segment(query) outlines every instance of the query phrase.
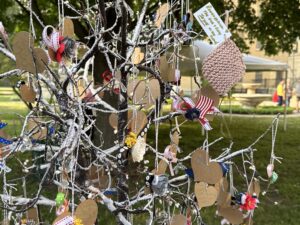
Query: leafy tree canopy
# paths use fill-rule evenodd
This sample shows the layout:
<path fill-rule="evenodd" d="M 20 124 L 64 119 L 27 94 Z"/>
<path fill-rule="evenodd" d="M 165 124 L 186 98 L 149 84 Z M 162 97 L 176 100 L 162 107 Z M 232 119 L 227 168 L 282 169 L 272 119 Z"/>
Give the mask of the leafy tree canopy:
<path fill-rule="evenodd" d="M 300 4 L 298 0 L 266 0 L 262 1 L 254 0 L 228 0 L 224 1 L 216 0 L 194 0 L 190 2 L 190 9 L 194 12 L 202 6 L 209 2 L 214 6 L 219 14 L 223 14 L 226 10 L 231 10 L 229 27 L 235 40 L 243 51 L 247 52 L 249 46 L 247 44 L 257 40 L 262 44 L 262 50 L 265 50 L 267 54 L 273 55 L 279 52 L 291 52 L 295 42 L 300 35 Z M 4 23 L 6 28 L 9 33 L 13 33 L 22 30 L 29 30 L 29 12 L 28 10 L 29 0 L 6 0 L 1 2 L 1 9 L 0 20 Z M 42 24 L 57 24 L 58 11 L 57 0 L 32 0 L 32 8 L 41 20 Z M 79 11 L 84 13 L 87 7 L 87 1 L 83 0 L 70 0 L 71 3 L 76 6 Z M 83 20 L 75 24 L 75 28 L 78 38 L 82 32 L 89 32 Z M 136 13 L 141 8 L 143 0 L 128 0 L 127 2 Z M 156 11 L 158 1 L 153 0 L 150 5 L 148 15 Z M 38 22 L 34 21 L 38 36 L 40 36 L 41 29 Z M 65 15 L 74 15 L 73 11 L 65 7 Z M 196 21 L 194 26 L 197 32 L 202 30 Z M 96 0 L 90 0 L 88 4 L 92 5 Z M 258 4 L 260 7 L 253 7 Z"/>

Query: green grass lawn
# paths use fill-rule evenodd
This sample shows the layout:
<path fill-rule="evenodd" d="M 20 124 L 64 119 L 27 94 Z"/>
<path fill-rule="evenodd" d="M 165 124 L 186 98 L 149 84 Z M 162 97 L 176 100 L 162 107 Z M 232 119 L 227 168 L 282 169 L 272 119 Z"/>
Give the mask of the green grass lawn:
<path fill-rule="evenodd" d="M 284 158 L 281 164 L 276 163 L 275 167 L 276 171 L 279 175 L 278 181 L 270 187 L 268 195 L 260 197 L 261 203 L 255 213 L 254 224 L 265 225 L 295 225 L 300 224 L 300 217 L 297 216 L 300 209 L 300 180 L 299 176 L 300 172 L 300 159 L 299 155 L 300 147 L 300 118 L 288 118 L 287 127 L 287 132 L 283 131 L 283 121 L 281 117 L 276 144 L 276 155 Z M 213 129 L 209 134 L 209 141 L 212 141 L 222 136 L 224 140 L 214 145 L 210 149 L 211 156 L 217 156 L 222 152 L 222 148 L 228 147 L 231 140 L 234 141 L 233 150 L 237 150 L 246 147 L 254 141 L 270 125 L 272 118 L 235 117 L 229 118 L 216 117 L 211 124 Z M 18 134 L 22 121 L 15 113 L 26 115 L 26 106 L 20 101 L 6 88 L 4 92 L 0 88 L 0 120 L 10 123 L 5 131 L 13 136 Z M 201 133 L 201 125 L 197 122 L 188 122 L 181 127 L 182 137 L 180 144 L 182 151 L 179 156 L 183 156 L 202 145 L 204 138 Z M 254 154 L 255 163 L 260 174 L 266 178 L 266 167 L 269 162 L 271 147 L 271 135 L 270 133 L 254 147 L 258 150 Z M 159 136 L 159 148 L 162 152 L 169 143 L 169 137 L 170 123 L 165 123 L 160 125 Z M 211 207 L 200 211 L 207 225 L 220 225 L 220 219 L 215 216 L 215 207 Z M 243 179 L 235 170 L 234 175 L 235 186 L 241 191 L 245 190 Z M 100 216 L 100 224 L 113 224 L 112 218 L 111 214 L 103 212 Z M 154 146 L 154 130 L 152 126 L 148 135 L 148 142 Z M 54 198 L 55 192 L 51 187 L 47 187 L 44 193 L 49 194 Z M 28 182 L 28 189 L 34 188 L 33 182 L 40 178 L 36 177 Z M 141 217 L 137 216 L 134 224 L 145 224 Z M 233 161 L 238 165 L 242 164 L 240 158 L 237 158 Z M 262 183 L 262 189 L 266 188 L 268 184 Z M 12 172 L 18 174 L 20 167 Z M 52 209 L 51 218 L 56 213 Z M 227 132 L 226 125 L 228 126 L 230 133 Z M 18 157 L 24 157 L 21 153 Z M 15 176 L 11 172 L 11 176 Z M 278 203 L 276 206 L 274 202 Z"/>

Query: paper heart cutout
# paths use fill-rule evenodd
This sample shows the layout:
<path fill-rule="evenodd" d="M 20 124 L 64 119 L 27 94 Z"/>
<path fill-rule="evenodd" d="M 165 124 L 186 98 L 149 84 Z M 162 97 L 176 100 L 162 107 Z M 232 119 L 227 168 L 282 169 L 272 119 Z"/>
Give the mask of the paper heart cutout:
<path fill-rule="evenodd" d="M 141 48 L 135 48 L 131 58 L 132 59 L 132 63 L 135 64 L 139 64 L 144 58 L 144 54 L 145 53 L 141 52 Z"/>
<path fill-rule="evenodd" d="M 162 24 L 165 20 L 168 14 L 170 9 L 170 5 L 167 3 L 163 4 L 159 7 L 159 8 L 156 13 L 155 26 L 159 28 L 160 28 Z"/>
<path fill-rule="evenodd" d="M 33 128 L 34 130 L 32 132 L 33 135 L 31 137 L 34 139 L 38 140 L 42 140 L 46 138 L 48 131 L 47 127 L 41 126 L 39 118 L 30 118 L 28 121 L 28 129 L 30 132 Z"/>
<path fill-rule="evenodd" d="M 231 205 L 231 195 L 228 191 L 228 181 L 224 178 L 222 178 L 215 186 L 218 192 L 217 205 L 225 208 L 226 207 L 230 207 Z"/>
<path fill-rule="evenodd" d="M 140 111 L 132 112 L 134 111 L 129 111 L 128 114 L 128 123 L 129 121 L 128 127 L 130 130 L 136 134 L 139 134 L 148 122 L 147 116 L 144 111 Z"/>
<path fill-rule="evenodd" d="M 116 130 L 118 126 L 118 115 L 114 113 L 111 113 L 109 116 L 109 122 L 110 126 Z"/>
<path fill-rule="evenodd" d="M 30 103 L 34 103 L 36 98 L 36 93 L 33 88 L 32 86 L 29 86 L 25 84 L 21 84 L 20 88 L 20 92 L 21 98 L 25 101 Z"/>
<path fill-rule="evenodd" d="M 250 183 L 249 187 L 249 191 L 248 191 L 250 195 L 253 195 L 255 193 L 258 198 L 261 190 L 260 185 L 260 184 L 259 180 L 255 179 Z"/>
<path fill-rule="evenodd" d="M 159 162 L 156 171 L 155 169 L 151 172 L 154 173 L 156 175 L 161 175 L 165 174 L 168 167 L 168 163 L 164 160 L 160 160 Z"/>
<path fill-rule="evenodd" d="M 108 187 L 109 182 L 109 178 L 107 174 L 105 173 L 104 169 L 98 169 L 96 166 L 92 165 L 90 169 L 87 172 L 87 180 L 92 183 L 91 184 L 97 188 L 102 189 L 104 189 Z"/>
<path fill-rule="evenodd" d="M 168 63 L 167 57 L 164 55 L 165 56 L 161 56 L 159 60 L 159 67 L 160 75 L 163 80 L 167 82 L 175 82 L 177 81 L 176 76 L 176 69 L 174 64 L 172 63 Z"/>
<path fill-rule="evenodd" d="M 87 199 L 79 204 L 76 209 L 75 213 L 75 217 L 80 219 L 84 225 L 94 225 L 95 221 L 96 221 L 98 212 L 98 208 L 97 204 L 94 200 L 90 199 Z"/>
<path fill-rule="evenodd" d="M 175 215 L 172 217 L 170 225 L 186 225 L 187 219 L 187 217 L 181 214 L 177 214 L 179 215 Z"/>
<path fill-rule="evenodd" d="M 40 73 L 44 72 L 46 70 L 46 66 L 49 62 L 49 59 L 47 54 L 43 49 L 39 48 L 33 48 L 33 40 L 29 33 L 27 32 L 22 31 L 22 32 L 17 33 L 13 40 L 13 51 L 15 55 L 16 59 L 16 67 L 19 69 L 24 70 L 33 74 Z"/>
<path fill-rule="evenodd" d="M 74 25 L 71 19 L 69 18 L 64 18 L 63 24 L 64 22 L 63 31 L 63 35 L 61 36 L 72 38 L 74 35 Z"/>
<path fill-rule="evenodd" d="M 132 111 L 128 111 L 128 129 L 134 133 L 137 134 L 139 134 L 148 122 L 147 115 L 142 111 L 138 111 L 134 112 Z M 118 125 L 118 115 L 114 113 L 111 113 L 109 117 L 109 122 L 112 128 L 117 129 Z"/>
<path fill-rule="evenodd" d="M 35 224 L 39 224 L 39 220 L 38 209 L 36 208 L 30 208 L 27 212 L 27 220 L 32 221 L 36 222 L 35 223 Z"/>
<path fill-rule="evenodd" d="M 242 223 L 243 221 L 243 215 L 242 211 L 241 211 L 237 208 L 232 207 L 228 207 L 226 208 L 220 207 L 218 210 L 218 215 L 222 216 L 223 217 L 227 220 L 232 224 L 237 225 Z"/>
<path fill-rule="evenodd" d="M 208 186 L 208 184 L 203 182 L 199 182 L 201 183 L 195 183 L 195 196 L 196 196 L 199 208 L 207 207 L 212 205 L 216 202 L 218 194 L 217 190 L 212 186 Z"/>
<path fill-rule="evenodd" d="M 141 79 L 135 87 L 133 91 L 133 95 L 132 99 L 134 104 L 145 105 L 148 103 L 147 88 L 146 81 Z"/>
<path fill-rule="evenodd" d="M 139 81 L 138 79 L 129 79 L 128 82 L 127 89 L 127 93 L 128 97 L 132 98 L 133 96 L 135 87 L 138 85 Z"/>
<path fill-rule="evenodd" d="M 132 99 L 134 104 L 136 104 L 143 105 L 145 109 L 147 109 L 151 107 L 160 96 L 161 95 L 160 91 L 160 87 L 159 83 L 157 79 L 150 79 L 148 83 L 144 80 L 139 81 L 137 85 L 135 86 Z"/>
<path fill-rule="evenodd" d="M 203 150 L 199 149 L 192 154 L 191 161 L 191 165 L 193 170 L 194 176 L 194 181 L 199 182 L 199 181 L 208 183 L 209 184 L 215 184 L 220 181 L 223 176 L 222 170 L 218 162 L 212 162 L 206 161 L 208 157 L 207 153 L 203 152 Z"/>

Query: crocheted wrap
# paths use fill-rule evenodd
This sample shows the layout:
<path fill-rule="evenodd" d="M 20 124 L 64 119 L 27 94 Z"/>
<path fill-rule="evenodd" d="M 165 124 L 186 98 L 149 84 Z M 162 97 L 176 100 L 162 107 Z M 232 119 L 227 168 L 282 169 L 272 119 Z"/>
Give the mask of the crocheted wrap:
<path fill-rule="evenodd" d="M 222 43 L 208 55 L 205 59 L 203 63 L 202 71 L 204 76 L 219 95 L 223 95 L 227 93 L 242 77 L 245 72 L 246 67 L 243 62 L 242 55 L 239 49 L 232 40 L 228 39 Z"/>

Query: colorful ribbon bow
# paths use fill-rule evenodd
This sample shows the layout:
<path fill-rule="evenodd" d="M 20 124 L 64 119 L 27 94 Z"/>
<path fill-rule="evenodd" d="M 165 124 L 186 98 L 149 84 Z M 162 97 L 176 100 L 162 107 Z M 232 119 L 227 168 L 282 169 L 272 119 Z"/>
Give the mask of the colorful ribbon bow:
<path fill-rule="evenodd" d="M 60 35 L 61 34 L 57 31 L 56 31 L 54 27 L 49 25 L 45 27 L 42 34 L 43 38 L 43 42 L 44 42 L 46 46 L 55 52 L 55 57 L 56 61 L 60 63 L 62 61 L 64 50 L 65 52 L 65 45 L 63 41 L 64 39 L 64 37 Z"/>
<path fill-rule="evenodd" d="M 196 104 L 190 98 L 186 97 L 182 98 L 183 99 L 178 99 L 174 102 L 173 107 L 176 111 L 180 112 L 185 114 L 185 117 L 190 120 L 198 119 L 201 124 L 204 128 L 206 130 L 211 130 L 212 128 L 209 123 L 207 119 L 205 118 L 206 114 L 218 113 L 220 112 L 217 108 L 213 106 L 213 100 L 205 96 L 200 96 Z"/>
<path fill-rule="evenodd" d="M 257 196 L 253 195 L 251 196 L 250 194 L 246 193 L 240 193 L 238 194 L 237 194 L 235 198 L 236 198 L 236 202 L 239 204 L 241 209 L 249 211 L 250 210 L 254 210 L 259 202 L 257 198 Z"/>

